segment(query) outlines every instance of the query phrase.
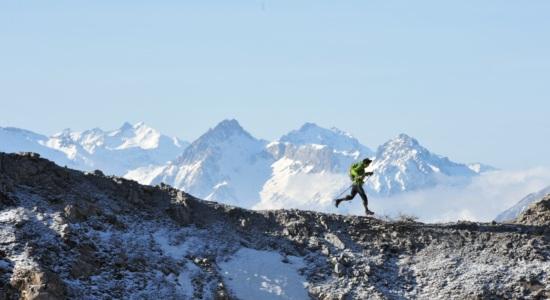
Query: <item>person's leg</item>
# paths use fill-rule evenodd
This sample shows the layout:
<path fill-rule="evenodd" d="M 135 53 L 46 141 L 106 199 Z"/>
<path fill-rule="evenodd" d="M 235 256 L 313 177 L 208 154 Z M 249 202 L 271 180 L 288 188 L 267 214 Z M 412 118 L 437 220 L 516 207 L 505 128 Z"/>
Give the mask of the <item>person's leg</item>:
<path fill-rule="evenodd" d="M 362 199 L 363 200 L 363 204 L 365 207 L 366 209 L 368 206 L 368 199 L 366 193 L 363 188 L 362 186 L 358 186 L 357 191 Z"/>
<path fill-rule="evenodd" d="M 362 199 L 366 214 L 373 214 L 373 212 L 368 209 L 368 199 L 366 193 L 363 188 L 362 186 L 358 186 L 357 191 Z"/>
<path fill-rule="evenodd" d="M 351 191 L 350 195 L 347 196 L 342 200 L 347 201 L 351 200 L 357 195 L 358 191 L 357 186 L 355 185 L 353 185 Z"/>
<path fill-rule="evenodd" d="M 354 184 L 351 189 L 351 194 L 346 196 L 346 197 L 338 199 L 336 199 L 336 207 L 338 207 L 341 202 L 345 201 L 349 201 L 351 200 L 357 195 L 358 191 L 357 186 Z"/>

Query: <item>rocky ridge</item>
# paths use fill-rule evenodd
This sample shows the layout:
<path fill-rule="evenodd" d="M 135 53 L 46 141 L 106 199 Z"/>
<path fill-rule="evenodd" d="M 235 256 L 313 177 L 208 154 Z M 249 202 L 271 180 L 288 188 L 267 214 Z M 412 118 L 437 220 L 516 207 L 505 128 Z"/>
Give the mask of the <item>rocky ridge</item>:
<path fill-rule="evenodd" d="M 253 211 L 201 200 L 165 185 L 151 187 L 121 178 L 104 176 L 101 171 L 85 173 L 61 167 L 32 153 L 21 155 L 0 153 L 0 299 L 147 299 L 163 297 L 170 299 L 250 299 L 254 286 L 244 291 L 229 277 L 237 271 L 226 267 L 243 249 L 276 255 L 284 266 L 299 265 L 298 274 L 305 282 L 304 290 L 312 299 L 520 299 L 542 299 L 550 297 L 550 233 L 548 200 L 529 209 L 513 224 L 459 222 L 447 224 L 424 224 L 405 219 L 396 221 L 293 210 Z M 255 289 L 273 298 L 293 298 L 283 282 L 266 280 L 269 289 Z"/>
<path fill-rule="evenodd" d="M 550 226 L 550 194 L 548 194 L 541 200 L 530 205 L 515 221 L 515 223 L 522 224 L 541 226 Z"/>
<path fill-rule="evenodd" d="M 521 214 L 527 210 L 530 206 L 544 198 L 545 196 L 550 195 L 550 186 L 549 186 L 537 192 L 528 195 L 522 199 L 517 203 L 508 209 L 499 214 L 495 219 L 495 221 L 500 222 L 505 222 L 517 219 Z"/>

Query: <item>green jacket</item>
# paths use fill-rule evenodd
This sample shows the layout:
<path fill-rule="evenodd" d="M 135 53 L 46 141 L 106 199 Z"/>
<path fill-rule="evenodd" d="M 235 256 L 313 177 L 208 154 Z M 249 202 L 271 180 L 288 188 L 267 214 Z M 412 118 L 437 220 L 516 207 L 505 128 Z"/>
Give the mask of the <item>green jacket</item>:
<path fill-rule="evenodd" d="M 351 179 L 354 184 L 361 184 L 362 186 L 366 174 L 365 170 L 368 166 L 368 164 L 364 164 L 361 160 L 361 162 L 357 162 L 351 165 L 350 169 L 349 170 L 349 174 Z"/>

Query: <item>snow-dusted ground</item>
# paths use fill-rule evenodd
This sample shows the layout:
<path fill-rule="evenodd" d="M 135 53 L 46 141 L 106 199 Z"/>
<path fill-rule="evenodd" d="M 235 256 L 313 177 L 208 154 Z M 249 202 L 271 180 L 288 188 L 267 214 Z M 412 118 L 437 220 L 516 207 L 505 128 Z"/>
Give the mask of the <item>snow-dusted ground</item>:
<path fill-rule="evenodd" d="M 474 223 L 440 224 L 423 224 L 410 221 L 384 221 L 376 219 L 293 210 L 267 211 L 252 211 L 200 200 L 173 188 L 143 186 L 131 181 L 94 174 L 83 174 L 32 156 L 7 155 L 0 153 L 0 277 L 0 299 L 18 299 L 21 294 L 62 299 L 211 299 L 246 298 L 335 299 L 546 299 L 550 297 L 550 234 L 548 224 L 541 226 L 528 223 L 506 225 Z M 538 223 L 550 219 L 550 208 L 542 205 L 536 214 Z"/>
<path fill-rule="evenodd" d="M 289 299 L 294 299 L 296 300 L 308 298 L 307 289 L 307 279 L 299 274 L 300 268 L 304 267 L 304 263 L 301 258 L 293 256 L 282 257 L 279 253 L 271 251 L 259 251 L 254 249 L 242 248 L 226 261 L 219 264 L 222 275 L 226 283 L 239 299 L 247 300 L 266 299 L 264 300 Z"/>

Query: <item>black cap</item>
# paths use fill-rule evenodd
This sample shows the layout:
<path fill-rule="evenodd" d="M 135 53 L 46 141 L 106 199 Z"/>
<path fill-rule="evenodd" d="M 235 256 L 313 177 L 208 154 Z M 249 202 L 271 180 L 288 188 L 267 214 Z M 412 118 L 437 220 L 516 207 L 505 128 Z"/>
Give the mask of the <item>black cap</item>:
<path fill-rule="evenodd" d="M 363 158 L 363 163 L 369 164 L 373 161 L 369 158 L 365 158 L 364 160 Z"/>

